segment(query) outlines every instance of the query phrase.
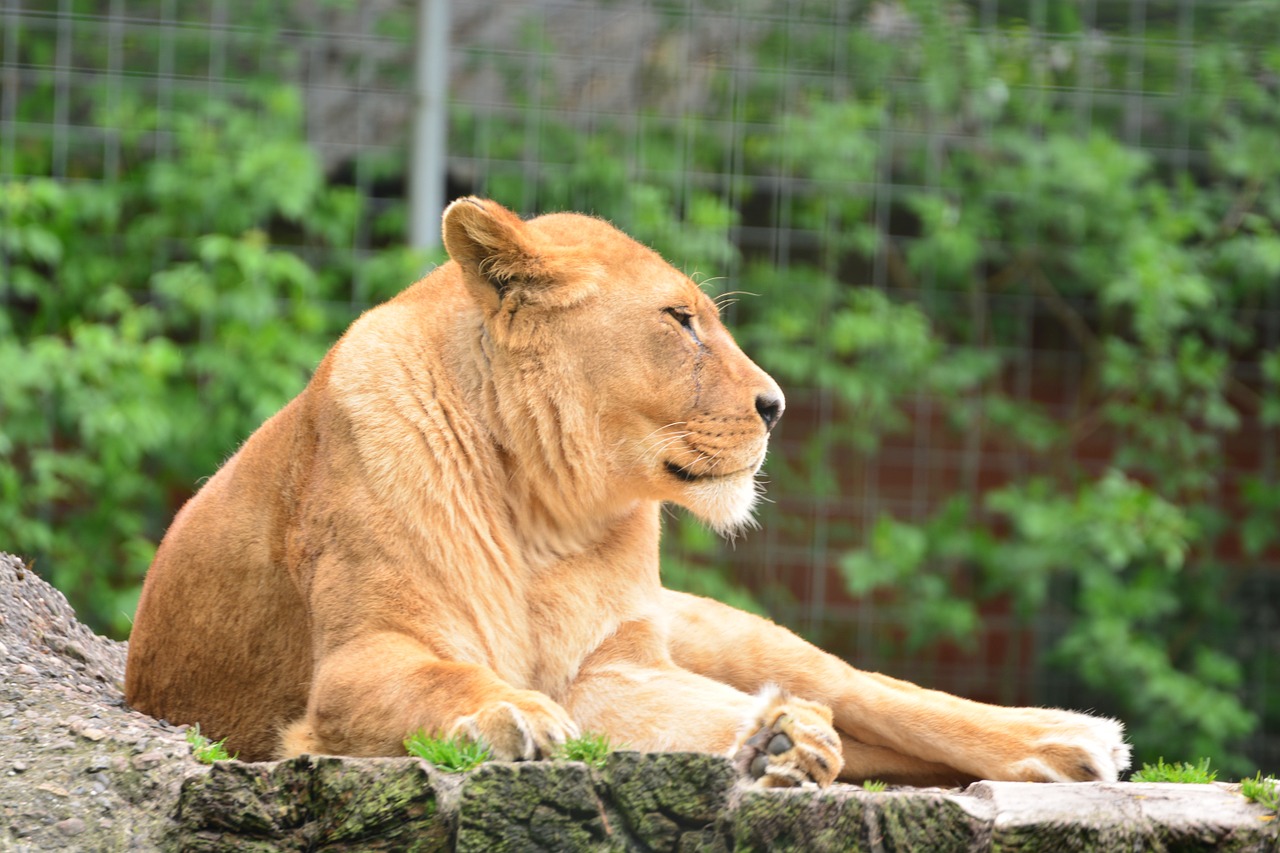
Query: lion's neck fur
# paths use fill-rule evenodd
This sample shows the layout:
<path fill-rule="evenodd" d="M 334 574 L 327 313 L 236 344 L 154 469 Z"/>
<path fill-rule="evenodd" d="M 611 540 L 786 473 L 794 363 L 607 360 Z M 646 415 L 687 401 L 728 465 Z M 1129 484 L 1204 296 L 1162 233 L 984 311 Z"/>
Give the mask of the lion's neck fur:
<path fill-rule="evenodd" d="M 511 354 L 494 352 L 488 336 L 481 336 L 481 350 L 485 350 L 476 371 L 483 376 L 477 410 L 485 413 L 486 425 L 493 437 L 492 449 L 505 477 L 502 491 L 514 529 L 531 558 L 547 558 L 580 550 L 599 540 L 614 520 L 632 509 L 635 501 L 620 498 L 612 489 L 599 432 L 599 414 L 591 410 L 589 402 L 566 391 L 581 384 L 568 367 L 550 354 L 522 353 L 518 359 Z"/>
<path fill-rule="evenodd" d="M 568 393 L 583 384 L 564 360 L 536 349 L 515 354 L 496 348 L 476 317 L 465 322 L 448 321 L 435 330 L 395 320 L 390 314 L 402 309 L 394 303 L 384 309 L 387 320 L 359 333 L 364 342 L 357 357 L 334 374 L 357 424 L 354 435 L 375 483 L 385 484 L 385 494 L 403 503 L 407 494 L 419 499 L 401 510 L 428 535 L 440 535 L 425 528 L 441 524 L 456 539 L 470 539 L 504 564 L 518 563 L 534 569 L 601 544 L 616 526 L 635 513 L 657 515 L 657 503 L 628 496 L 604 461 L 611 455 L 601 444 L 599 413 L 591 409 L 590 398 Z M 442 303 L 442 311 L 470 308 Z"/>
<path fill-rule="evenodd" d="M 497 352 L 485 352 L 474 321 L 456 316 L 470 306 L 437 298 L 430 313 L 398 299 L 366 315 L 348 334 L 359 346 L 336 346 L 322 393 L 340 408 L 341 415 L 327 427 L 355 448 L 342 459 L 358 460 L 359 470 L 334 471 L 342 480 L 362 483 L 368 495 L 359 523 L 378 527 L 387 582 L 439 603 L 421 639 L 445 658 L 485 663 L 514 685 L 536 686 L 553 695 L 573 678 L 579 661 L 620 623 L 652 615 L 661 592 L 658 571 L 659 504 L 627 494 L 600 461 L 608 451 L 598 446 L 594 411 L 560 391 L 563 366 L 545 361 L 497 362 Z M 538 632 L 532 627 L 544 612 L 561 613 L 558 630 Z M 461 619 L 481 602 L 491 620 Z M 582 613 L 583 619 L 564 620 L 565 613 Z"/>

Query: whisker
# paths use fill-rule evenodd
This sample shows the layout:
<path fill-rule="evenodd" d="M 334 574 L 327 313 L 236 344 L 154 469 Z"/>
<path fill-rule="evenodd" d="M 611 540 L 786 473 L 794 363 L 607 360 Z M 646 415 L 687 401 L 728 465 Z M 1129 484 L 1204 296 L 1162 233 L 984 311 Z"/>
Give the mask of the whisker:
<path fill-rule="evenodd" d="M 685 438 L 690 433 L 686 433 L 681 435 L 673 436 L 662 441 L 657 444 L 652 448 L 653 452 L 658 453 L 665 450 Z"/>
<path fill-rule="evenodd" d="M 665 456 L 665 451 L 676 443 L 684 438 L 684 434 L 680 436 L 675 436 L 660 443 L 648 450 L 647 456 L 650 461 L 664 464 L 668 462 Z"/>
<path fill-rule="evenodd" d="M 758 293 L 741 290 L 727 291 L 717 295 L 713 298 L 713 302 L 719 307 L 723 307 L 725 303 L 722 301 L 733 296 L 748 296 L 759 297 Z M 732 300 L 735 302 L 738 300 Z"/>
<path fill-rule="evenodd" d="M 680 421 L 676 422 L 673 422 L 657 428 L 647 435 L 641 440 L 646 440 L 657 433 L 674 426 L 687 425 L 687 421 Z"/>

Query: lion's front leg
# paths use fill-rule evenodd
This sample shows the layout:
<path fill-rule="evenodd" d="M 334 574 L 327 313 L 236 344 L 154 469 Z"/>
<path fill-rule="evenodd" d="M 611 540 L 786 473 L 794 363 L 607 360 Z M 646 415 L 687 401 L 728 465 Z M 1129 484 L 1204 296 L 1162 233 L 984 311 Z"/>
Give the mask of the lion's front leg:
<path fill-rule="evenodd" d="M 411 638 L 390 632 L 372 635 L 337 649 L 318 662 L 305 716 L 284 728 L 280 753 L 285 757 L 306 753 L 375 756 L 403 755 L 405 737 L 419 730 L 442 736 L 462 736 L 485 743 L 499 760 L 523 760 L 549 757 L 568 739 L 579 735 L 579 729 L 565 709 L 540 692 L 512 687 L 486 668 L 472 664 L 440 660 Z"/>
<path fill-rule="evenodd" d="M 730 754 L 739 773 L 756 781 L 763 787 L 790 787 L 813 782 L 824 786 L 835 780 L 842 768 L 843 759 L 841 741 L 832 724 L 832 711 L 825 706 L 793 696 L 770 684 L 755 697 L 756 706 L 742 727 Z"/>
<path fill-rule="evenodd" d="M 770 622 L 710 600 L 668 591 L 665 602 L 674 614 L 670 642 L 671 655 L 678 665 L 748 691 L 770 682 L 833 708 L 835 727 L 845 736 L 846 778 L 878 777 L 916 784 L 948 779 L 980 778 L 1015 781 L 1114 781 L 1129 764 L 1129 749 L 1118 721 L 1067 711 L 985 705 L 876 674 L 859 671 Z"/>
<path fill-rule="evenodd" d="M 768 788 L 808 784 L 827 785 L 837 777 L 843 762 L 839 737 L 833 727 L 831 711 L 823 705 L 791 695 L 775 687 L 752 695 L 672 665 L 648 624 L 634 623 L 625 626 L 586 660 L 564 703 L 584 730 L 605 733 L 616 746 L 643 751 L 687 751 L 716 753 L 731 758 L 742 775 Z"/>

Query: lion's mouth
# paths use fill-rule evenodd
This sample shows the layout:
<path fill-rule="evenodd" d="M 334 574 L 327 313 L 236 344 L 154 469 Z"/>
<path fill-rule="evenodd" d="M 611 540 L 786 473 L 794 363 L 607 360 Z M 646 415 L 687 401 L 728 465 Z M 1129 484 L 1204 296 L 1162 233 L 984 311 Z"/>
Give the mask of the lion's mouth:
<path fill-rule="evenodd" d="M 698 473 L 668 460 L 663 463 L 666 471 L 681 481 L 688 483 L 694 483 L 729 478 L 748 472 L 748 469 L 742 469 L 730 472 Z"/>
<path fill-rule="evenodd" d="M 696 473 L 671 461 L 666 461 L 664 464 L 666 470 L 676 478 L 689 483 L 696 482 L 703 479 L 708 476 Z"/>

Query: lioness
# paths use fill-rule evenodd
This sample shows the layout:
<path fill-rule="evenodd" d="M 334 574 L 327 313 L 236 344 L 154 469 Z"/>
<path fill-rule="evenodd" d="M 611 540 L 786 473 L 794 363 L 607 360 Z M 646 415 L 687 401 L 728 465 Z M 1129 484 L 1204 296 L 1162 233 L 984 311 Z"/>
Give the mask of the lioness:
<path fill-rule="evenodd" d="M 719 320 L 716 306 L 689 278 L 602 220 L 569 213 L 523 220 L 493 201 L 465 197 L 448 206 L 442 232 L 451 261 L 356 321 L 325 358 L 304 391 L 262 426 L 180 511 L 158 550 L 144 586 L 129 647 L 125 694 L 132 707 L 172 721 L 194 723 L 246 760 L 314 753 L 397 755 L 407 734 L 417 730 L 481 739 L 500 759 L 534 759 L 588 729 L 639 750 L 693 750 L 725 754 L 763 786 L 780 786 L 873 778 L 904 784 L 956 783 L 975 778 L 1052 781 L 1113 780 L 1129 763 L 1120 723 L 1066 711 L 987 706 L 855 669 L 767 621 L 706 599 L 663 589 L 659 577 L 659 515 L 664 500 L 683 505 L 716 529 L 732 531 L 749 520 L 769 434 L 783 413 L 784 399 L 776 383 L 742 353 Z"/>

